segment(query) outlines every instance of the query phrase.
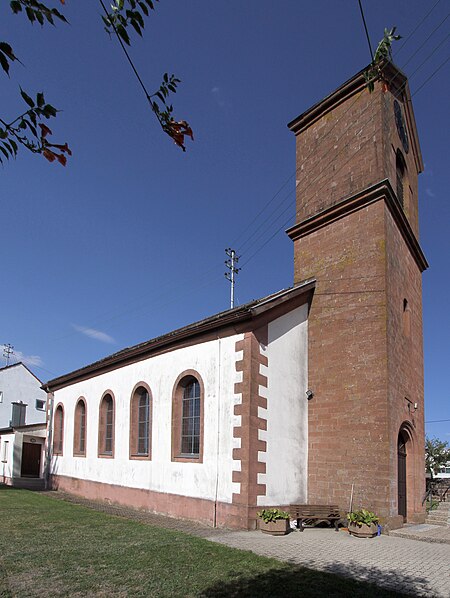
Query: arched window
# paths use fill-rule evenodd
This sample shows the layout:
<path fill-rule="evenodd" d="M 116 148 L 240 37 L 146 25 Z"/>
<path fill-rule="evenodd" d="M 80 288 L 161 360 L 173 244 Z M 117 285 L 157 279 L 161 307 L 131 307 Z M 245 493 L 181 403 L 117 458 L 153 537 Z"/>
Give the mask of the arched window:
<path fill-rule="evenodd" d="M 139 383 L 135 388 L 132 394 L 130 410 L 130 458 L 150 458 L 151 454 L 151 395 L 149 387 L 143 383 Z"/>
<path fill-rule="evenodd" d="M 100 404 L 99 421 L 99 428 L 98 451 L 99 456 L 110 457 L 114 457 L 114 427 L 115 423 L 114 404 L 114 399 L 112 393 L 108 391 L 103 396 Z"/>
<path fill-rule="evenodd" d="M 83 398 L 80 398 L 77 403 L 75 408 L 74 427 L 74 455 L 79 456 L 86 456 L 86 404 Z"/>
<path fill-rule="evenodd" d="M 56 408 L 54 417 L 53 446 L 53 455 L 63 455 L 64 426 L 64 414 L 63 407 L 60 403 Z"/>
<path fill-rule="evenodd" d="M 405 188 L 407 188 L 406 171 L 406 167 L 404 158 L 400 150 L 397 150 L 396 155 L 396 182 L 397 198 L 401 206 L 404 207 L 405 201 Z"/>
<path fill-rule="evenodd" d="M 179 377 L 175 386 L 173 397 L 172 430 L 172 460 L 179 461 L 194 461 L 201 462 L 203 455 L 203 412 L 204 392 L 203 383 L 197 372 L 186 372 Z"/>

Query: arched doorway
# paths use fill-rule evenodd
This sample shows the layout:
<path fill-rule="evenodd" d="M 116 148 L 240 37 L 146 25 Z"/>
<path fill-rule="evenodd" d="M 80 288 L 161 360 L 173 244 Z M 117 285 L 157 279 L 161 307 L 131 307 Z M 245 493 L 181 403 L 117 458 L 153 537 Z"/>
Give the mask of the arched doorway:
<path fill-rule="evenodd" d="M 408 439 L 404 431 L 401 430 L 398 436 L 397 452 L 398 458 L 398 514 L 403 516 L 404 521 L 406 521 L 407 513 L 407 468 L 406 464 L 407 454 L 406 447 Z"/>

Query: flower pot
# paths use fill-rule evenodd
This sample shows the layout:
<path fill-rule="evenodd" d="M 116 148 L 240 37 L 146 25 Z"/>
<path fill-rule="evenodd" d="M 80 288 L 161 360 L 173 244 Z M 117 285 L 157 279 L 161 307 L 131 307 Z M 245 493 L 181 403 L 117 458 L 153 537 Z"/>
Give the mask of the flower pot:
<path fill-rule="evenodd" d="M 280 519 L 266 523 L 260 519 L 259 526 L 262 532 L 267 534 L 274 535 L 278 536 L 285 535 L 289 532 L 289 519 Z"/>
<path fill-rule="evenodd" d="M 350 534 L 356 537 L 363 538 L 371 538 L 377 536 L 378 532 L 378 528 L 377 524 L 373 523 L 369 525 L 363 523 L 360 527 L 357 523 L 349 522 L 348 526 L 348 530 Z"/>

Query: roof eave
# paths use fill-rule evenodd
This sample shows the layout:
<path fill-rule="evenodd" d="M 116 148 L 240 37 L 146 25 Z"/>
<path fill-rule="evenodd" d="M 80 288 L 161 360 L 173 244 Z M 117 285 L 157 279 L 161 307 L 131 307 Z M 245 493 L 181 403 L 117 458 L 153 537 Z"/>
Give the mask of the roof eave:
<path fill-rule="evenodd" d="M 241 307 L 223 312 L 151 340 L 124 350 L 74 371 L 49 381 L 41 386 L 47 392 L 52 392 L 76 382 L 86 379 L 92 376 L 96 376 L 131 362 L 141 360 L 162 349 L 169 349 L 173 346 L 187 339 L 194 338 L 206 333 L 245 323 L 257 317 L 271 309 L 312 290 L 315 285 L 315 280 L 309 279 L 291 288 L 284 290 L 269 296 L 261 300 L 252 302 Z"/>

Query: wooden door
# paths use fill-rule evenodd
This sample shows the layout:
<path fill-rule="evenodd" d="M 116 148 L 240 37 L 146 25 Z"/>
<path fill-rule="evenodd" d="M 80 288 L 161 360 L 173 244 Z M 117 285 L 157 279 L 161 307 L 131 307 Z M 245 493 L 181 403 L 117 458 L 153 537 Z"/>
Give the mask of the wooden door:
<path fill-rule="evenodd" d="M 406 521 L 407 511 L 407 496 L 406 473 L 406 445 L 402 435 L 400 432 L 398 440 L 398 514 L 403 516 L 405 522 Z"/>
<path fill-rule="evenodd" d="M 28 477 L 39 477 L 40 473 L 41 455 L 41 445 L 36 443 L 30 443 L 24 442 L 22 446 L 22 453 L 21 476 Z"/>

